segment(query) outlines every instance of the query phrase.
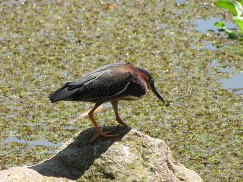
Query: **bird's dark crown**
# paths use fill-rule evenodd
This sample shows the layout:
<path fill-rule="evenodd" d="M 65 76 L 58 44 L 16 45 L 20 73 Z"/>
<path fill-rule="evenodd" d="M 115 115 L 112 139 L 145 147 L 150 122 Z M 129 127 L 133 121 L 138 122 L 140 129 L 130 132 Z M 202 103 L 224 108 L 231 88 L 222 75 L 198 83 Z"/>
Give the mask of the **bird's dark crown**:
<path fill-rule="evenodd" d="M 148 80 L 146 81 L 153 81 L 154 79 L 150 73 L 146 70 L 142 68 L 137 67 L 137 69 L 141 72 L 146 76 Z"/>

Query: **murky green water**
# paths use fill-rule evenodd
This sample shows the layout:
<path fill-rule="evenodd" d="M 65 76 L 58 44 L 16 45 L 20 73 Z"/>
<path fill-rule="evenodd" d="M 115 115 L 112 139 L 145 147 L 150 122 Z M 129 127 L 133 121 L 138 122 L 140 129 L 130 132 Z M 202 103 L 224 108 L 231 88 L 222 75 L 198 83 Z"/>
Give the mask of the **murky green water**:
<path fill-rule="evenodd" d="M 213 1 L 160 1 L 116 1 L 116 4 L 107 5 L 107 1 L 80 1 L 72 0 L 67 2 L 62 0 L 50 1 L 26 1 L 0 1 L 0 65 L 1 69 L 0 76 L 0 170 L 13 166 L 34 164 L 53 155 L 59 146 L 70 139 L 81 130 L 92 126 L 88 120 L 81 120 L 75 123 L 69 122 L 79 113 L 90 109 L 93 105 L 86 103 L 78 103 L 62 102 L 55 104 L 51 104 L 48 99 L 48 94 L 67 81 L 76 80 L 82 75 L 99 66 L 121 60 L 130 62 L 137 66 L 141 66 L 153 73 L 159 90 L 172 104 L 167 108 L 162 106 L 155 96 L 151 94 L 139 101 L 120 104 L 121 116 L 131 126 L 154 137 L 164 139 L 172 150 L 176 159 L 188 167 L 197 171 L 205 181 L 239 181 L 243 178 L 241 168 L 242 154 L 241 150 L 242 142 L 242 94 L 236 94 L 231 91 L 224 89 L 219 80 L 229 78 L 243 70 L 242 57 L 241 52 L 243 48 L 239 42 L 227 39 L 225 35 L 213 30 L 213 24 L 210 32 L 198 27 L 199 20 L 209 20 L 213 17 L 221 19 L 225 13 L 212 6 Z M 99 123 L 115 124 L 114 118 L 111 110 L 98 115 Z M 231 71 L 220 71 L 230 66 L 235 68 Z M 212 66 L 216 59 L 219 66 Z"/>

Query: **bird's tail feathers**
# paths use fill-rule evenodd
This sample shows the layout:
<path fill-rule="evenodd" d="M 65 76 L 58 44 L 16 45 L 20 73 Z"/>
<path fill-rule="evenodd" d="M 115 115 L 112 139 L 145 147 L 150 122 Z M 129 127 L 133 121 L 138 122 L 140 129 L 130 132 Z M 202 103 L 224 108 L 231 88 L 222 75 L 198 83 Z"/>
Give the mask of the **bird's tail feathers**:
<path fill-rule="evenodd" d="M 57 102 L 61 100 L 68 100 L 72 99 L 69 97 L 74 94 L 77 90 L 78 89 L 72 89 L 70 90 L 68 86 L 68 84 L 71 82 L 69 82 L 67 83 L 57 90 L 53 92 L 49 95 L 49 98 L 52 103 L 55 102 Z"/>

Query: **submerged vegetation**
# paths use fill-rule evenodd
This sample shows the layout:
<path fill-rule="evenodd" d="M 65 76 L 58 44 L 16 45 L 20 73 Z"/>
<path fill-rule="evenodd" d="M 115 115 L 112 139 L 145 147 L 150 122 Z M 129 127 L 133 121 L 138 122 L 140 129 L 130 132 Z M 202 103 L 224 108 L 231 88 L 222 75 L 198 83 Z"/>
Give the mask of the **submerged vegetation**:
<path fill-rule="evenodd" d="M 112 3 L 108 1 L 88 1 L 72 0 L 68 1 L 58 0 L 48 1 L 24 0 L 20 1 L 0 1 L 0 53 L 1 57 L 0 64 L 1 69 L 0 79 L 0 170 L 19 165 L 30 165 L 52 156 L 63 142 L 67 141 L 80 131 L 92 126 L 88 120 L 82 120 L 75 122 L 70 122 L 78 113 L 88 111 L 93 105 L 87 103 L 61 102 L 57 104 L 51 104 L 48 99 L 48 94 L 66 82 L 75 80 L 84 74 L 102 65 L 122 60 L 144 68 L 153 73 L 158 88 L 162 94 L 171 103 L 171 107 L 165 107 L 151 94 L 136 102 L 121 102 L 121 116 L 132 127 L 140 131 L 163 140 L 169 145 L 178 161 L 190 168 L 198 172 L 205 181 L 240 181 L 243 177 L 241 171 L 242 147 L 242 96 L 223 88 L 218 80 L 222 78 L 227 78 L 243 69 L 241 52 L 234 48 L 243 46 L 238 42 L 227 38 L 213 30 L 202 33 L 195 30 L 194 22 L 198 20 L 224 16 L 225 12 L 214 6 L 214 1 L 209 0 L 205 1 L 198 0 L 178 2 L 174 1 L 116 1 Z M 115 124 L 114 114 L 109 114 L 111 110 L 99 114 L 98 121 L 101 125 L 104 121 L 108 125 Z M 230 67 L 234 69 L 230 72 L 224 72 L 220 70 Z M 220 65 L 216 67 L 210 66 L 216 62 Z M 210 48 L 204 43 L 210 43 Z"/>

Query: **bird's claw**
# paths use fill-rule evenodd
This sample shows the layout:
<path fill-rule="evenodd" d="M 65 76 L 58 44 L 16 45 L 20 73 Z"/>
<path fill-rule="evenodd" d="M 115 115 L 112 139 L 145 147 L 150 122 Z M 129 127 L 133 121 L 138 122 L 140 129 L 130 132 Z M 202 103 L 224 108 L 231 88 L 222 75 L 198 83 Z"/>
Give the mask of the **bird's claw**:
<path fill-rule="evenodd" d="M 101 132 L 109 135 L 110 134 L 116 131 L 116 130 L 118 126 L 118 125 L 114 127 L 109 131 L 103 132 L 104 127 L 101 128 Z"/>
<path fill-rule="evenodd" d="M 95 141 L 98 137 L 115 137 L 119 135 L 117 134 L 113 135 L 112 133 L 116 131 L 114 130 L 116 130 L 118 126 L 115 126 L 112 130 L 105 132 L 101 131 L 104 129 L 102 127 L 99 133 L 98 133 L 92 138 L 91 143 Z"/>
<path fill-rule="evenodd" d="M 109 134 L 105 134 L 109 132 L 103 132 L 99 134 L 97 134 L 92 138 L 90 142 L 92 143 L 93 142 L 99 137 L 115 137 L 119 135 L 117 134 L 113 135 Z"/>

